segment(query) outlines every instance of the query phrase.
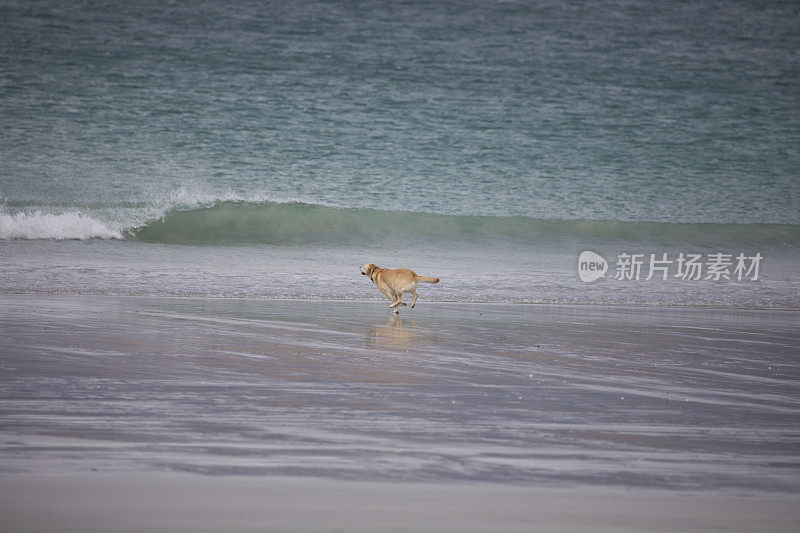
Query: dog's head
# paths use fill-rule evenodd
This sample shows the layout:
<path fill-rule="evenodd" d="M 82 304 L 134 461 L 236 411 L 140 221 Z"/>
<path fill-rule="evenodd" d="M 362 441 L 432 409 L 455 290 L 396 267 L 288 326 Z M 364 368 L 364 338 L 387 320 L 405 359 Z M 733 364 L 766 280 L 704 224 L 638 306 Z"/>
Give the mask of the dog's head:
<path fill-rule="evenodd" d="M 359 268 L 362 275 L 370 276 L 370 278 L 372 273 L 375 269 L 379 268 L 377 265 L 371 264 L 366 264 Z"/>

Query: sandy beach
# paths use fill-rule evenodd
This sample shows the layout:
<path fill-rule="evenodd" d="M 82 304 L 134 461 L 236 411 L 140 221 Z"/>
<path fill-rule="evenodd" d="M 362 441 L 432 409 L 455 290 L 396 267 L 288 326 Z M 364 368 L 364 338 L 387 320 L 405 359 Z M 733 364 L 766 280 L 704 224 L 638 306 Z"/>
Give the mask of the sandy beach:
<path fill-rule="evenodd" d="M 320 530 L 528 530 L 537 524 L 543 530 L 790 530 L 798 522 L 800 417 L 797 314 L 792 311 L 423 303 L 396 318 L 379 302 L 3 295 L 0 325 L 4 341 L 0 390 L 0 461 L 3 515 L 8 530 L 189 530 L 202 523 L 221 529 Z"/>
<path fill-rule="evenodd" d="M 797 2 L 601 0 L 351 2 L 333 0 L 0 2 L 0 532 L 227 531 L 518 531 L 800 532 L 800 38 Z M 393 316 L 379 278 L 361 275 L 366 263 L 440 281 L 420 286 L 417 307 Z"/>
<path fill-rule="evenodd" d="M 542 488 L 488 484 L 436 484 L 341 481 L 311 478 L 200 476 L 176 473 L 118 474 L 45 475 L 0 477 L 0 511 L 4 531 L 136 532 L 141 531 L 343 531 L 351 532 L 390 531 L 475 532 L 496 531 L 519 532 L 539 531 L 648 532 L 702 531 L 733 532 L 771 531 L 796 532 L 798 496 L 782 494 L 765 497 L 738 497 L 668 491 L 579 488 Z"/>

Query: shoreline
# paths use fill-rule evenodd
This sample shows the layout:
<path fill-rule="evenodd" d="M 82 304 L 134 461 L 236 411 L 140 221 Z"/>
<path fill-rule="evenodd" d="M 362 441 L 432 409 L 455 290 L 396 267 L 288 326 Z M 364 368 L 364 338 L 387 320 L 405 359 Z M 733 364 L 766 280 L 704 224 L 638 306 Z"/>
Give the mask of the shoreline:
<path fill-rule="evenodd" d="M 0 290 L 0 296 L 67 297 L 146 299 L 189 300 L 234 300 L 265 302 L 311 302 L 328 303 L 332 302 L 351 303 L 383 303 L 384 299 L 376 298 L 322 298 L 254 296 L 187 295 L 136 294 L 86 293 L 75 292 L 65 293 L 31 292 L 13 292 Z M 629 309 L 639 310 L 643 309 L 666 310 L 673 309 L 707 311 L 765 311 L 800 312 L 800 307 L 777 307 L 755 306 L 751 307 L 737 306 L 719 306 L 685 305 L 681 304 L 671 305 L 655 304 L 651 305 L 643 304 L 554 302 L 502 302 L 480 301 L 436 300 L 425 299 L 421 304 L 464 305 L 493 306 L 524 306 L 592 308 Z"/>

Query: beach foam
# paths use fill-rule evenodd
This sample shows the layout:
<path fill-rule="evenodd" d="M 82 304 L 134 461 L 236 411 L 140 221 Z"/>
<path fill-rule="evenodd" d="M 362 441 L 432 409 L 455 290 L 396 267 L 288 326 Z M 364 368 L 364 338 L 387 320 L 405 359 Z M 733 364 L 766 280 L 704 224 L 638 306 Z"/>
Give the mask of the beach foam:
<path fill-rule="evenodd" d="M 80 211 L 69 211 L 62 213 L 48 213 L 37 210 L 29 213 L 23 212 L 11 214 L 0 211 L 0 239 L 51 239 L 55 240 L 74 239 L 82 240 L 89 239 L 124 239 L 120 228 L 114 227 L 106 221 L 102 221 Z"/>

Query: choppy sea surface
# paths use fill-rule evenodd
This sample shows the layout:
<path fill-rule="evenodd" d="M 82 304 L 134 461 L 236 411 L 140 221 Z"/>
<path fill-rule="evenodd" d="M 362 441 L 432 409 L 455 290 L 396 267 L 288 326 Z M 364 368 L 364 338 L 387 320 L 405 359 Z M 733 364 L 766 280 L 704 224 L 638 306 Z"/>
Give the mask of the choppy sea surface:
<path fill-rule="evenodd" d="M 41 293 L 371 299 L 379 295 L 357 271 L 367 261 L 441 277 L 442 282 L 421 292 L 423 300 L 799 308 L 800 286 L 796 272 L 800 249 L 800 13 L 795 2 L 606 2 L 192 2 L 0 2 L 0 292 Z M 609 261 L 606 277 L 586 284 L 578 278 L 578 255 L 588 249 Z M 680 254 L 699 254 L 705 270 L 696 279 L 680 276 Z M 624 254 L 643 254 L 642 275 L 614 276 Z M 735 275 L 738 256 L 761 257 L 758 274 Z M 714 254 L 730 255 L 727 277 L 709 272 Z M 651 256 L 670 261 L 667 274 L 648 277 Z"/>

